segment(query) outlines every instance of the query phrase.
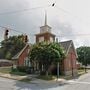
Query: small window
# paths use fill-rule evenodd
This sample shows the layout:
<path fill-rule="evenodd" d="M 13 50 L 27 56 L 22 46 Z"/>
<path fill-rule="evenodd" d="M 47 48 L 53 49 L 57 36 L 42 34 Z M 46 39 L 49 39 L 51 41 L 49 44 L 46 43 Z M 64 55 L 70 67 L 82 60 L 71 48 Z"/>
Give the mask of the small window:
<path fill-rule="evenodd" d="M 39 42 L 40 42 L 44 41 L 44 37 L 39 37 Z"/>
<path fill-rule="evenodd" d="M 53 37 L 50 37 L 50 42 L 53 42 Z"/>

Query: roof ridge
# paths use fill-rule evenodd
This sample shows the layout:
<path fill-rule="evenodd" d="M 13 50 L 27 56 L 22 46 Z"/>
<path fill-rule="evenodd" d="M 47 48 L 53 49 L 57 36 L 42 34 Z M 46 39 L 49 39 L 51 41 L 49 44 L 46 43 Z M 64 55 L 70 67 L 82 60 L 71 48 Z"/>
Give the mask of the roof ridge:
<path fill-rule="evenodd" d="M 14 59 L 16 58 L 17 59 L 29 44 L 30 47 L 30 44 L 27 43 L 21 50 L 21 51 L 17 53 L 14 57 L 11 58 Z"/>
<path fill-rule="evenodd" d="M 62 41 L 58 43 L 68 42 L 72 42 L 72 40 L 66 40 L 68 41 Z"/>

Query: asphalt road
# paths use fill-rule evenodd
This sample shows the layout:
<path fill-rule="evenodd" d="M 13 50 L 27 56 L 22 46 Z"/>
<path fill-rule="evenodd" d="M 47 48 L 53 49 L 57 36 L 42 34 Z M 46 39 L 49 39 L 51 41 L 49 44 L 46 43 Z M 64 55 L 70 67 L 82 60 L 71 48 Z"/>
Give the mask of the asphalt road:
<path fill-rule="evenodd" d="M 29 83 L 20 82 L 16 80 L 14 80 L 3 78 L 0 77 L 0 90 L 86 90 L 84 89 L 89 90 L 90 90 L 90 73 L 89 73 L 87 74 L 86 74 L 82 76 L 78 79 L 70 80 L 65 84 L 55 83 L 56 82 L 52 83 L 54 82 L 50 83 L 33 83 L 27 84 Z"/>
<path fill-rule="evenodd" d="M 67 84 L 60 87 L 53 88 L 52 90 L 90 90 L 90 72 L 88 73 L 84 75 L 83 75 L 77 79 L 69 80 Z M 47 89 L 50 90 L 52 89 Z"/>

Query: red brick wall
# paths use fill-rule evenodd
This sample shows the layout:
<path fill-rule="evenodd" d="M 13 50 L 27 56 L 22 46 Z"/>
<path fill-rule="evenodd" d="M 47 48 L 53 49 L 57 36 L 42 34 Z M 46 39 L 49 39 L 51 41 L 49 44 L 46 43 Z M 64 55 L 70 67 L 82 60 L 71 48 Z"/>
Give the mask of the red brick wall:
<path fill-rule="evenodd" d="M 28 49 L 30 48 L 29 45 L 28 45 L 19 57 L 18 62 L 19 67 L 20 66 L 24 65 L 24 61 L 25 59 L 28 55 Z"/>
<path fill-rule="evenodd" d="M 77 70 L 76 57 L 75 51 L 71 48 L 65 60 L 64 61 L 64 68 L 63 66 L 64 71 L 71 71 L 73 75 L 75 69 L 76 70 Z"/>

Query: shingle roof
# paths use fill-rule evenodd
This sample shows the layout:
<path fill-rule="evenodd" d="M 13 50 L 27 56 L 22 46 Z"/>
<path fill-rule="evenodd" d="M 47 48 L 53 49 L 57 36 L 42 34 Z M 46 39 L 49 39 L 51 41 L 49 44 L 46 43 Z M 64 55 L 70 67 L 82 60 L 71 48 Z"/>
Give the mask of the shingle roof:
<path fill-rule="evenodd" d="M 61 46 L 62 46 L 66 53 L 67 53 L 70 46 L 72 42 L 72 40 L 68 40 L 70 41 L 59 42 Z"/>
<path fill-rule="evenodd" d="M 76 55 L 77 57 L 77 55 L 76 51 L 74 47 L 73 41 L 71 40 L 67 41 L 59 42 L 62 47 L 65 51 L 66 55 L 68 54 L 71 44 L 73 46 L 73 50 L 74 48 Z M 22 50 L 13 57 L 12 58 L 13 60 L 18 59 L 21 54 L 25 49 L 27 46 L 28 45 L 30 44 L 27 44 Z"/>
<path fill-rule="evenodd" d="M 26 48 L 28 45 L 30 46 L 30 44 L 27 44 L 26 44 L 24 48 L 18 53 L 13 57 L 12 56 L 12 60 L 15 60 L 19 58 L 19 57 Z"/>
<path fill-rule="evenodd" d="M 78 56 L 75 49 L 74 45 L 72 40 L 68 40 L 70 41 L 59 42 L 62 47 L 65 51 L 66 55 L 67 55 L 69 51 L 71 46 L 72 46 L 73 49 L 76 55 L 77 58 Z"/>

